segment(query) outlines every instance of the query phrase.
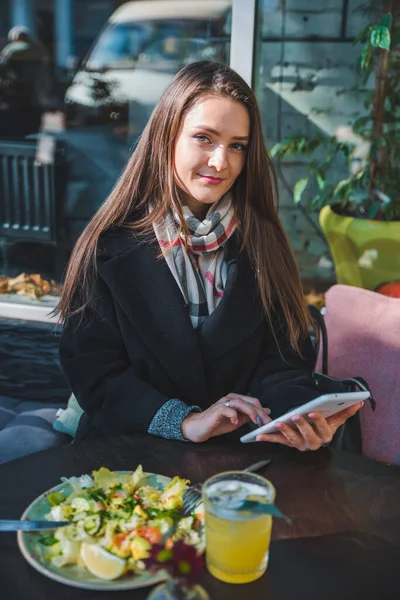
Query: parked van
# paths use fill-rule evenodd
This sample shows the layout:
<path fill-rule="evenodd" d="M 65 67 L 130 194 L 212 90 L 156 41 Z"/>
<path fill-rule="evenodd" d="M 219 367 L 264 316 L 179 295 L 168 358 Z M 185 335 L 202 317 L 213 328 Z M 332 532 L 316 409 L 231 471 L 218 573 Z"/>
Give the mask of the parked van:
<path fill-rule="evenodd" d="M 68 171 L 63 214 L 71 245 L 111 190 L 129 157 L 136 139 L 141 134 L 156 103 L 176 72 L 187 63 L 205 59 L 229 63 L 231 0 L 136 0 L 121 5 L 111 16 L 82 63 L 65 95 L 65 110 L 67 118 L 67 128 L 63 135 L 67 147 Z"/>
<path fill-rule="evenodd" d="M 79 69 L 65 95 L 67 118 L 78 124 L 91 123 L 124 122 L 129 124 L 128 135 L 135 137 L 142 131 L 158 99 L 176 72 L 187 63 L 205 59 L 229 63 L 229 56 L 231 0 L 137 0 L 121 5 L 111 16 Z"/>

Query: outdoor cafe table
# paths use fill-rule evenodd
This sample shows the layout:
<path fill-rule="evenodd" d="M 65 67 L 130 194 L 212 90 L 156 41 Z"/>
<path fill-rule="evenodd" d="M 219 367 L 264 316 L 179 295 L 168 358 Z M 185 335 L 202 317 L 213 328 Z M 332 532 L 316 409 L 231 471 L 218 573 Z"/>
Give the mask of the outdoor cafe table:
<path fill-rule="evenodd" d="M 59 483 L 60 477 L 89 473 L 103 465 L 113 470 L 133 470 L 140 462 L 145 471 L 171 476 L 178 475 L 199 482 L 218 472 L 234 469 L 242 469 L 253 462 L 269 455 L 274 461 L 261 472 L 276 486 L 278 507 L 293 520 L 291 525 L 279 519 L 274 520 L 269 566 L 265 575 L 257 581 L 244 585 L 225 584 L 215 579 L 205 570 L 203 584 L 213 600 L 360 600 L 400 600 L 400 469 L 371 461 L 361 457 L 325 448 L 317 452 L 302 453 L 274 445 L 260 444 L 243 445 L 222 438 L 202 444 L 171 441 L 147 435 L 137 435 L 66 445 L 0 465 L 0 518 L 18 519 L 27 506 L 41 493 Z M 0 533 L 0 598 L 7 600 L 119 599 L 144 600 L 151 588 L 127 591 L 107 592 L 80 590 L 50 580 L 33 569 L 20 554 L 15 533 Z"/>

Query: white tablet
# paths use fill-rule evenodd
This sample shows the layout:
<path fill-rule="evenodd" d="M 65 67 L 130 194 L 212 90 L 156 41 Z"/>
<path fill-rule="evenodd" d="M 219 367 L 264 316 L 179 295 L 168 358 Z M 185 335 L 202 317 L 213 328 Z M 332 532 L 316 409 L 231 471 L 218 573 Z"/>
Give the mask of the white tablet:
<path fill-rule="evenodd" d="M 294 425 L 291 419 L 294 415 L 301 415 L 308 420 L 307 415 L 313 411 L 317 411 L 326 418 L 336 413 L 346 409 L 361 401 L 367 400 L 370 396 L 369 391 L 363 391 L 359 392 L 353 392 L 329 394 L 323 395 L 311 401 L 293 409 L 274 420 L 260 427 L 241 437 L 240 440 L 245 443 L 255 441 L 256 436 L 263 433 L 271 433 L 279 431 L 275 425 L 278 422 L 288 423 Z"/>

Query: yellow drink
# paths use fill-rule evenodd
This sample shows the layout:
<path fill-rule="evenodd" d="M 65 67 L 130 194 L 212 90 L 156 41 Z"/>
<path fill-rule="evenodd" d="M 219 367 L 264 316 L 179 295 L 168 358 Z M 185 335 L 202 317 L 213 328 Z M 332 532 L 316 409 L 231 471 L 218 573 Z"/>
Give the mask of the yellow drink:
<path fill-rule="evenodd" d="M 220 518 L 208 512 L 206 518 L 207 566 L 211 574 L 223 581 L 230 583 L 247 583 L 260 577 L 266 570 L 268 559 L 268 552 L 271 533 L 272 517 L 268 514 L 251 519 L 232 521 Z"/>
<path fill-rule="evenodd" d="M 258 500 L 263 503 L 274 501 L 275 491 L 271 483 L 262 477 L 244 472 L 231 472 L 218 475 L 208 480 L 203 487 L 203 493 L 205 509 L 206 559 L 208 569 L 213 576 L 225 582 L 232 583 L 246 583 L 258 579 L 267 569 L 272 520 L 270 515 L 238 510 L 245 499 Z"/>

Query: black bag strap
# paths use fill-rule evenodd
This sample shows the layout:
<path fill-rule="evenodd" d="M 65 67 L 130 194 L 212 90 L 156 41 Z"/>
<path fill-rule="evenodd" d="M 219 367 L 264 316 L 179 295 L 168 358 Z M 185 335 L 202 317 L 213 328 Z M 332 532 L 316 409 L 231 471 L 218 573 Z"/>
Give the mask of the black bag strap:
<path fill-rule="evenodd" d="M 314 323 L 317 327 L 316 346 L 315 345 L 316 357 L 316 361 L 317 363 L 319 351 L 322 343 L 322 373 L 327 375 L 328 371 L 328 335 L 325 322 L 323 316 L 317 307 L 313 305 L 308 305 L 309 310 Z M 314 374 L 316 369 L 316 362 L 312 373 Z"/>
<path fill-rule="evenodd" d="M 369 399 L 373 412 L 376 408 L 376 401 L 373 397 L 371 390 L 365 379 L 359 376 L 351 378 L 346 378 L 342 379 L 334 378 L 328 375 L 328 334 L 324 318 L 319 309 L 313 305 L 308 305 L 311 316 L 318 329 L 318 334 L 316 338 L 316 343 L 315 347 L 316 355 L 316 360 L 312 374 L 313 378 L 315 378 L 316 372 L 316 365 L 318 358 L 319 350 L 322 344 L 322 358 L 321 371 L 322 375 L 328 378 L 342 383 L 356 385 L 359 389 L 370 392 L 370 398 Z"/>
<path fill-rule="evenodd" d="M 372 394 L 372 392 L 368 384 L 365 379 L 359 376 L 355 377 L 339 378 L 333 377 L 327 374 L 323 374 L 316 372 L 315 371 L 314 378 L 320 382 L 322 377 L 324 381 L 329 380 L 333 382 L 345 384 L 353 386 L 357 386 L 361 390 L 370 392 L 370 397 L 367 399 L 370 403 L 372 410 L 375 411 L 377 403 Z"/>
<path fill-rule="evenodd" d="M 372 392 L 368 384 L 365 379 L 359 376 L 352 378 L 348 378 L 342 381 L 346 382 L 353 383 L 352 382 L 359 387 L 359 389 L 370 392 L 370 398 L 369 396 L 368 400 L 370 403 L 372 410 L 375 411 L 376 407 L 376 401 L 373 396 Z"/>

